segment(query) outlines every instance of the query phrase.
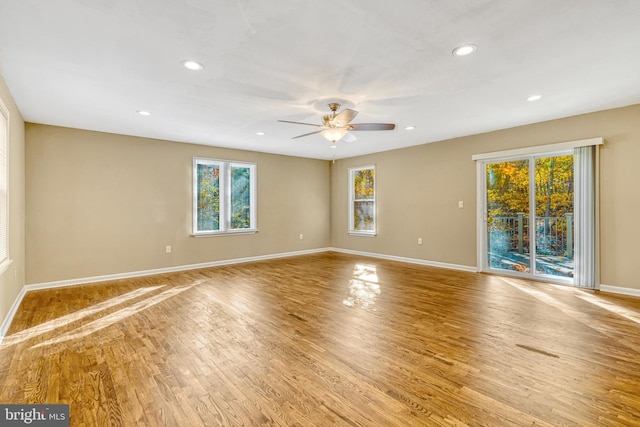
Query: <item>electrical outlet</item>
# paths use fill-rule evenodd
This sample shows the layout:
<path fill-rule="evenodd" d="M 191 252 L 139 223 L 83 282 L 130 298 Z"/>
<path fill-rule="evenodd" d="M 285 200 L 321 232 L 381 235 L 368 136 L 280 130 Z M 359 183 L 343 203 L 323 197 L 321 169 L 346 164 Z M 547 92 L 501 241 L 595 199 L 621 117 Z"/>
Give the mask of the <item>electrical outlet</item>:
<path fill-rule="evenodd" d="M 418 245 L 422 245 L 423 244 L 423 240 L 420 236 L 420 238 L 418 238 L 417 243 Z"/>
<path fill-rule="evenodd" d="M 303 235 L 301 232 L 299 235 L 299 239 L 302 240 L 303 240 Z"/>
<path fill-rule="evenodd" d="M 165 246 L 165 253 L 169 254 L 172 253 L 172 247 L 170 245 L 166 245 L 168 246 Z"/>
<path fill-rule="evenodd" d="M 458 208 L 464 208 L 464 202 L 462 201 L 458 201 Z"/>

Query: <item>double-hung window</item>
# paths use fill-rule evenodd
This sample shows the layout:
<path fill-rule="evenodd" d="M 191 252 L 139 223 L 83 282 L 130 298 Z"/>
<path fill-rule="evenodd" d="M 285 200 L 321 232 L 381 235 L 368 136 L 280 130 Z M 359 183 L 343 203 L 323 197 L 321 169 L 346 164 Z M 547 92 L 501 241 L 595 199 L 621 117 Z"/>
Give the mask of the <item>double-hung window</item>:
<path fill-rule="evenodd" d="M 361 167 L 349 169 L 349 234 L 372 236 L 376 235 L 376 201 L 375 178 L 375 166 L 370 165 Z"/>
<path fill-rule="evenodd" d="M 200 158 L 194 158 L 193 167 L 193 235 L 198 236 L 232 233 L 253 232 L 257 231 L 256 216 L 256 164 L 250 163 Z"/>

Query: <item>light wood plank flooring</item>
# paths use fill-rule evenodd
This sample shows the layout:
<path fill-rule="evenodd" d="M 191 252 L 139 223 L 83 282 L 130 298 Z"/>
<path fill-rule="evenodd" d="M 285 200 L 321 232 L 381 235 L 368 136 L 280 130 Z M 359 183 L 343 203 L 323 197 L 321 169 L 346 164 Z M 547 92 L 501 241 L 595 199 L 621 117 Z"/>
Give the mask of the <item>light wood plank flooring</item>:
<path fill-rule="evenodd" d="M 640 426 L 640 299 L 507 278 L 446 270 L 329 252 L 311 255 L 28 293 L 0 350 L 0 403 L 70 403 L 71 426 L 481 426 Z"/>

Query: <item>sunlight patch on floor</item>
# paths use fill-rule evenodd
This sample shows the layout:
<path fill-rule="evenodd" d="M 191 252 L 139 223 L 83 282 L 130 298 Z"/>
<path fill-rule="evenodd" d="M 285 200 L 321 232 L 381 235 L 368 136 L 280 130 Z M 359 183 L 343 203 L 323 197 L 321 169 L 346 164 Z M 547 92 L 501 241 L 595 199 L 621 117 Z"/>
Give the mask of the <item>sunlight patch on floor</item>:
<path fill-rule="evenodd" d="M 165 285 L 158 286 L 144 287 L 107 300 L 92 306 L 46 322 L 25 330 L 16 333 L 6 337 L 2 343 L 2 346 L 8 346 L 20 343 L 31 338 L 64 326 L 109 308 L 120 304 L 148 293 L 165 286 Z"/>
<path fill-rule="evenodd" d="M 356 264 L 353 273 L 353 278 L 350 280 L 347 297 L 343 301 L 343 305 L 350 307 L 358 305 L 365 308 L 371 305 L 375 304 L 375 299 L 380 295 L 381 291 L 378 281 L 377 271 L 375 266 L 362 264 Z"/>
<path fill-rule="evenodd" d="M 636 323 L 640 324 L 640 314 L 632 310 L 627 309 L 616 304 L 608 301 L 603 300 L 594 295 L 588 293 L 580 292 L 578 298 L 595 305 L 606 310 L 615 314 L 623 317 Z"/>
<path fill-rule="evenodd" d="M 110 314 L 99 319 L 88 323 L 74 330 L 64 334 L 59 337 L 48 340 L 37 345 L 31 348 L 37 348 L 57 344 L 84 337 L 119 322 L 124 319 L 142 311 L 152 306 L 183 292 L 192 288 L 195 284 L 172 288 L 161 293 L 153 296 Z"/>
<path fill-rule="evenodd" d="M 634 322 L 640 324 L 640 314 L 632 310 L 627 309 L 611 302 L 603 300 L 592 294 L 576 288 L 565 286 L 554 285 L 554 288 L 573 292 L 577 298 L 625 318 Z M 544 291 L 543 290 L 535 289 L 520 283 L 517 280 L 501 277 L 500 280 L 550 305 L 557 307 L 567 314 L 571 313 L 574 314 L 579 312 L 572 307 L 559 301 Z"/>
<path fill-rule="evenodd" d="M 591 327 L 595 327 L 595 329 L 601 330 L 590 323 L 588 316 L 571 306 L 558 300 L 544 291 L 539 289 L 534 289 L 528 286 L 517 279 L 513 279 L 505 277 L 500 277 L 497 279 L 531 296 L 548 305 L 556 308 L 565 314 Z"/>
<path fill-rule="evenodd" d="M 555 298 L 544 291 L 545 290 L 531 288 L 517 279 L 513 279 L 505 277 L 498 277 L 499 280 L 521 291 L 526 293 L 547 304 L 557 308 L 566 313 L 568 308 L 572 312 L 574 311 L 571 307 L 559 301 Z"/>
<path fill-rule="evenodd" d="M 597 331 L 605 336 L 618 342 L 618 344 L 634 350 L 640 353 L 640 347 L 632 343 L 625 341 L 621 341 L 618 337 L 618 331 L 616 327 L 602 322 L 597 323 L 593 321 L 593 317 L 589 314 L 582 311 L 577 308 L 562 302 L 554 298 L 550 295 L 541 290 L 533 289 L 529 287 L 517 280 L 504 277 L 500 277 L 499 280 L 522 291 L 547 304 L 556 308 L 566 315 Z M 581 295 L 574 295 L 579 298 L 588 294 L 579 290 L 573 289 Z M 629 319 L 635 322 L 638 320 Z M 634 313 L 634 317 L 638 318 Z"/>

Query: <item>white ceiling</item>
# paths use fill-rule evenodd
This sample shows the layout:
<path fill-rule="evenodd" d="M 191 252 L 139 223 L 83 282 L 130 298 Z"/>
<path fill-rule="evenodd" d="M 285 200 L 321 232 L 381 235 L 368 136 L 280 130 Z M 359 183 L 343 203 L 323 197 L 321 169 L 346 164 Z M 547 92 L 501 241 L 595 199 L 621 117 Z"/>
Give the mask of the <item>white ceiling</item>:
<path fill-rule="evenodd" d="M 604 109 L 640 103 L 640 0 L 323 0 L 0 0 L 0 71 L 26 121 L 116 133 L 322 159 L 350 157 Z M 312 127 L 276 122 L 280 119 L 318 123 L 328 111 L 327 103 L 336 100 L 360 112 L 353 123 L 388 122 L 398 125 L 395 131 L 354 133 L 357 142 L 339 142 L 336 150 L 319 135 L 291 140 L 293 136 L 313 131 Z M 475 43 L 479 49 L 468 57 L 454 57 L 451 52 L 457 45 Z M 188 58 L 204 63 L 203 71 L 188 71 L 179 62 Z M 541 101 L 526 102 L 527 96 L 542 93 Z M 153 114 L 146 118 L 135 113 L 146 109 Z M 412 131 L 403 130 L 408 124 L 418 127 Z"/>

